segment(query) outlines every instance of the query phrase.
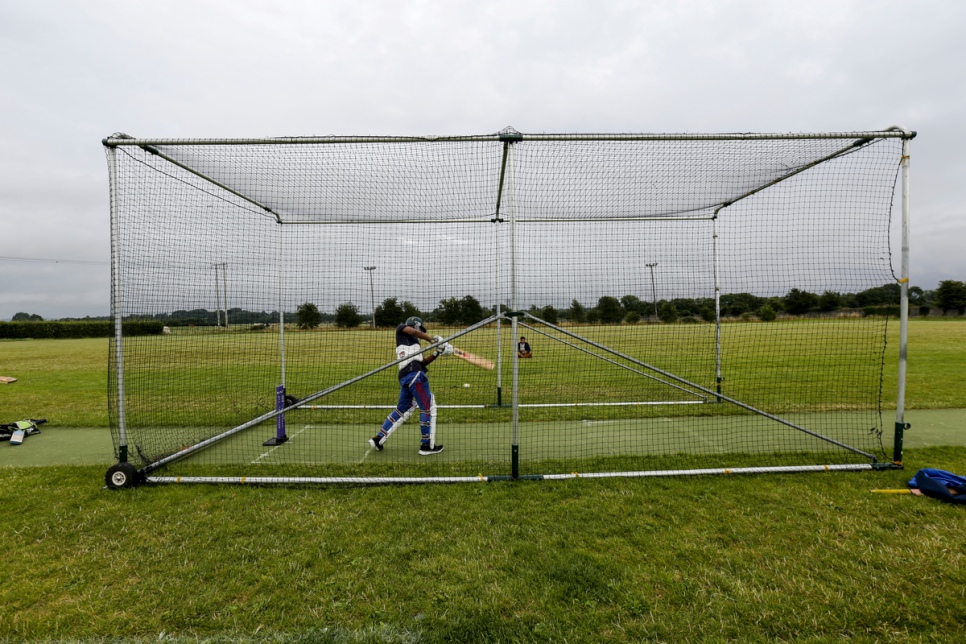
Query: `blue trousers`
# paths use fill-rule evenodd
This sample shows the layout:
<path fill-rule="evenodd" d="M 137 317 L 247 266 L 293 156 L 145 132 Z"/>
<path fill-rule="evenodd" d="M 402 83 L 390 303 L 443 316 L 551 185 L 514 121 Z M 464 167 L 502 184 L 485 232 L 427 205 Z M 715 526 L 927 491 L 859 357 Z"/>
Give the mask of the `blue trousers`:
<path fill-rule="evenodd" d="M 400 393 L 396 408 L 392 411 L 383 423 L 380 435 L 385 436 L 394 423 L 398 421 L 413 405 L 414 401 L 420 410 L 421 441 L 426 444 L 430 442 L 432 394 L 426 372 L 418 371 L 403 375 L 400 379 Z"/>

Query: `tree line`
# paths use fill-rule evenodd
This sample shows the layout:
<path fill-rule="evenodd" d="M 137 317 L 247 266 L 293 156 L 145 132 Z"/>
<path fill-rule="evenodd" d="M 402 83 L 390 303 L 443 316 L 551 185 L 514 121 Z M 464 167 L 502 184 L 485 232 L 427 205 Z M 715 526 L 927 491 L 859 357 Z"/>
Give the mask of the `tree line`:
<path fill-rule="evenodd" d="M 840 310 L 860 310 L 867 314 L 898 314 L 900 287 L 896 282 L 854 293 L 824 292 L 820 294 L 794 288 L 781 297 L 762 297 L 747 293 L 722 294 L 720 298 L 721 316 L 725 318 L 756 317 L 764 321 L 774 320 L 779 314 L 798 316 L 814 313 L 830 313 Z M 657 319 L 666 323 L 680 321 L 715 321 L 714 298 L 679 298 L 648 301 L 633 295 L 601 296 L 594 305 L 585 305 L 574 299 L 567 308 L 531 305 L 527 312 L 552 324 L 561 322 L 615 324 Z M 447 326 L 467 326 L 483 320 L 495 313 L 495 308 L 483 306 L 473 295 L 445 298 L 431 311 L 421 311 L 411 302 L 389 297 L 376 307 L 374 318 L 376 327 L 392 328 L 410 316 L 417 315 L 430 322 Z M 960 315 L 966 314 L 966 282 L 944 279 L 934 291 L 912 286 L 909 290 L 909 306 L 917 308 L 920 315 L 928 315 L 934 309 L 946 314 L 953 310 Z M 362 314 L 356 305 L 350 302 L 342 303 L 331 313 L 323 312 L 314 304 L 306 302 L 293 311 L 284 313 L 286 321 L 295 321 L 300 328 L 313 328 L 323 324 L 333 324 L 338 327 L 349 328 L 372 322 L 373 318 Z M 131 318 L 162 321 L 166 326 L 214 326 L 225 323 L 223 310 L 191 309 L 158 314 L 125 316 Z M 262 327 L 279 323 L 279 311 L 252 311 L 231 307 L 227 313 L 229 324 Z M 12 322 L 43 322 L 43 317 L 19 311 L 12 318 Z M 63 321 L 109 320 L 109 316 L 61 319 Z"/>
<path fill-rule="evenodd" d="M 818 294 L 795 288 L 782 297 L 762 297 L 747 293 L 722 294 L 720 298 L 720 310 L 722 318 L 741 318 L 756 317 L 764 321 L 773 321 L 780 314 L 799 316 L 814 313 L 830 313 L 841 310 L 860 310 L 866 314 L 898 314 L 901 287 L 896 282 L 854 293 L 841 293 L 828 291 Z M 716 317 L 714 298 L 677 298 L 655 302 L 643 300 L 632 294 L 621 297 L 600 296 L 594 306 L 586 306 L 574 298 L 568 308 L 531 305 L 527 312 L 552 324 L 563 322 L 601 324 L 637 323 L 645 319 L 657 319 L 666 323 L 680 321 L 714 321 Z M 331 321 L 338 327 L 351 328 L 374 320 L 375 327 L 392 328 L 413 314 L 430 322 L 447 326 L 469 326 L 494 315 L 496 309 L 483 306 L 474 296 L 444 298 L 433 311 L 421 311 L 409 301 L 399 302 L 397 298 L 388 298 L 376 307 L 373 317 L 364 316 L 354 303 L 343 303 L 337 307 Z M 956 311 L 960 315 L 966 314 L 966 283 L 946 279 L 936 290 L 930 291 L 914 286 L 909 289 L 910 306 L 917 307 L 920 315 L 928 315 L 934 307 L 945 313 Z M 314 304 L 304 303 L 296 313 L 297 324 L 302 328 L 313 328 L 324 322 L 323 315 Z"/>

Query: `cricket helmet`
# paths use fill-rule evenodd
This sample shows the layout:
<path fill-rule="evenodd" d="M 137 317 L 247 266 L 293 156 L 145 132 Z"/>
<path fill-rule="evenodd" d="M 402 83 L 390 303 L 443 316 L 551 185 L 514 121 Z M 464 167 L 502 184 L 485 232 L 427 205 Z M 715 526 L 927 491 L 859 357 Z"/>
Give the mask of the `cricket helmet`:
<path fill-rule="evenodd" d="M 425 333 L 427 332 L 425 327 L 421 318 L 417 316 L 411 316 L 405 320 L 405 325 L 419 330 Z"/>

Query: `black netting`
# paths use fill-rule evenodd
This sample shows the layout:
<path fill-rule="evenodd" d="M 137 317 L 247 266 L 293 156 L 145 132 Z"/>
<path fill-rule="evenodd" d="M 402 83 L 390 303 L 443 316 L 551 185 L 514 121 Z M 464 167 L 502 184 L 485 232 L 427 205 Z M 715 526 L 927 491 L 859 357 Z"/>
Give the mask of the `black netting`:
<path fill-rule="evenodd" d="M 116 447 L 126 444 L 131 462 L 176 475 L 381 477 L 511 475 L 513 442 L 518 442 L 520 474 L 869 462 L 882 454 L 882 390 L 887 318 L 864 309 L 869 293 L 897 294 L 888 240 L 902 140 L 888 136 L 727 140 L 527 140 L 402 140 L 390 142 L 160 143 L 146 147 L 116 139 L 112 188 L 115 315 L 163 320 L 171 333 L 124 339 L 120 353 L 112 346 L 111 411 Z M 394 360 L 394 326 L 415 312 L 423 316 L 432 335 L 456 335 L 489 316 L 503 316 L 452 341 L 454 345 L 495 362 L 489 371 L 450 356 L 428 367 L 443 454 L 419 457 L 419 419 L 410 419 L 377 453 L 368 443 L 398 398 L 397 367 L 357 379 Z M 273 446 L 277 387 L 284 384 L 288 395 L 313 399 L 285 415 L 287 441 Z M 533 358 L 514 359 L 520 335 L 533 347 Z M 313 306 L 322 324 L 300 328 Z M 511 405 L 517 368 L 517 421 Z"/>

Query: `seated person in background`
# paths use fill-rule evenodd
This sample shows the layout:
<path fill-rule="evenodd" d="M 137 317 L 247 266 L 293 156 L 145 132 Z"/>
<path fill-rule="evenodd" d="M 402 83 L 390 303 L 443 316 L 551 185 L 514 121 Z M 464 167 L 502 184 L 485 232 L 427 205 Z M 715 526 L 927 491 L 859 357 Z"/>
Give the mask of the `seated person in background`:
<path fill-rule="evenodd" d="M 518 345 L 518 357 L 523 358 L 532 358 L 532 353 L 530 345 L 527 342 L 525 337 L 521 335 Z"/>

